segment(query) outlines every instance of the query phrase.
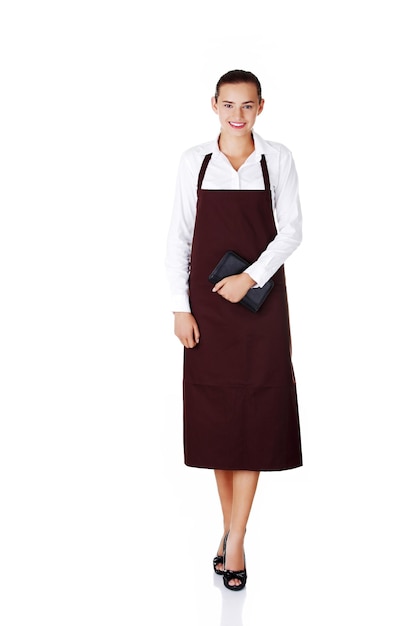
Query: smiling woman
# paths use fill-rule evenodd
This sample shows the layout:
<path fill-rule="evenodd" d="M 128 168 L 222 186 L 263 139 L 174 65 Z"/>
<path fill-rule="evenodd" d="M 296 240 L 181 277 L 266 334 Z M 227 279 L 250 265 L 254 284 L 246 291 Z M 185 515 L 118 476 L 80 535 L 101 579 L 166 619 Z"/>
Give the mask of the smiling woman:
<path fill-rule="evenodd" d="M 253 74 L 254 82 L 241 82 L 243 78 L 248 78 L 236 70 L 232 75 L 232 79 L 240 81 L 235 83 L 229 81 L 228 74 L 221 78 L 216 86 L 216 94 L 212 99 L 212 108 L 219 117 L 221 131 L 219 143 L 220 149 L 228 158 L 234 168 L 238 170 L 253 151 L 253 144 L 251 136 L 252 129 L 255 125 L 256 117 L 263 111 L 264 101 L 261 96 L 261 87 L 257 78 Z"/>
<path fill-rule="evenodd" d="M 223 515 L 223 534 L 214 562 L 215 573 L 223 576 L 224 586 L 234 591 L 243 590 L 247 579 L 244 538 L 260 471 L 285 470 L 302 465 L 296 385 L 291 360 L 291 344 L 284 270 L 284 262 L 301 242 L 301 217 L 296 169 L 290 151 L 281 144 L 264 140 L 252 130 L 264 106 L 259 80 L 250 71 L 234 70 L 220 77 L 211 104 L 221 123 L 218 139 L 187 150 L 181 159 L 174 207 L 169 234 L 166 263 L 172 294 L 172 309 L 175 314 L 175 333 L 184 347 L 184 438 L 185 463 L 190 466 L 214 469 Z M 223 277 L 211 288 L 209 275 L 227 251 L 234 251 L 249 262 L 244 272 Z M 256 314 L 239 305 L 250 289 L 262 288 L 273 277 L 274 287 Z"/>

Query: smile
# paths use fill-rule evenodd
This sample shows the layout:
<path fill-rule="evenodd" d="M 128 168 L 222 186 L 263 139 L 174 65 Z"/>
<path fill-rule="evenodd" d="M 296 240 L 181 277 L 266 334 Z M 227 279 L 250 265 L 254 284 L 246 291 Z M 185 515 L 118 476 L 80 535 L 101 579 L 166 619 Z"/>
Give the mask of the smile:
<path fill-rule="evenodd" d="M 230 125 L 234 128 L 240 129 L 244 127 L 245 125 L 245 123 L 241 123 L 229 122 Z"/>

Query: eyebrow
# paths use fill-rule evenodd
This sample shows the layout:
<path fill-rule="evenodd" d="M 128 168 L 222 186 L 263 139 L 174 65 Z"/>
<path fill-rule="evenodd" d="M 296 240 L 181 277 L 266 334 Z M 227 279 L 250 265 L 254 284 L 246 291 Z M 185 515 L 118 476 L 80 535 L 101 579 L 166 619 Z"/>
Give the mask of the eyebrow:
<path fill-rule="evenodd" d="M 226 100 L 222 100 L 223 103 L 235 104 L 235 102 Z M 245 104 L 254 104 L 254 101 L 246 101 L 241 103 L 244 105 Z"/>

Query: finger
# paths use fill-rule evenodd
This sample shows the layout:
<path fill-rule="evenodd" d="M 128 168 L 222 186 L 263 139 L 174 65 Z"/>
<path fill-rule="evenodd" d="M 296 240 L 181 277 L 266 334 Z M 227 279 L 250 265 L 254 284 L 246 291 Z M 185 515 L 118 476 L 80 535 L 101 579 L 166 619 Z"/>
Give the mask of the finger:
<path fill-rule="evenodd" d="M 184 346 L 189 349 L 195 347 L 196 345 L 196 341 L 195 341 L 193 336 L 191 336 L 184 339 Z"/>
<path fill-rule="evenodd" d="M 180 342 L 184 347 L 188 348 L 188 338 L 185 336 L 178 334 L 177 336 Z"/>
<path fill-rule="evenodd" d="M 215 292 L 219 291 L 224 285 L 226 281 L 226 279 L 222 279 L 222 280 L 216 283 L 213 288 L 212 291 Z"/>

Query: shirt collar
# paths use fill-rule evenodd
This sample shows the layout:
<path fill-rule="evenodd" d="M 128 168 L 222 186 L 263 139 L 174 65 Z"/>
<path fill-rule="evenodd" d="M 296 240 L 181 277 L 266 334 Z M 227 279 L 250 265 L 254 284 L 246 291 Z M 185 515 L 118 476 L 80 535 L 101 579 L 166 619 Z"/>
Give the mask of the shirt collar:
<path fill-rule="evenodd" d="M 253 131 L 253 135 L 255 147 L 255 152 L 258 159 L 260 160 L 262 155 L 270 154 L 273 150 L 272 146 L 259 135 Z"/>
<path fill-rule="evenodd" d="M 252 133 L 254 140 L 254 153 L 251 158 L 260 162 L 262 154 L 267 154 L 274 150 L 261 136 L 256 133 L 252 131 Z M 218 141 L 218 137 L 213 143 L 212 158 L 223 158 L 224 156 L 219 148 Z"/>

